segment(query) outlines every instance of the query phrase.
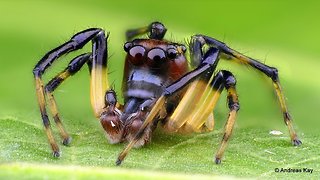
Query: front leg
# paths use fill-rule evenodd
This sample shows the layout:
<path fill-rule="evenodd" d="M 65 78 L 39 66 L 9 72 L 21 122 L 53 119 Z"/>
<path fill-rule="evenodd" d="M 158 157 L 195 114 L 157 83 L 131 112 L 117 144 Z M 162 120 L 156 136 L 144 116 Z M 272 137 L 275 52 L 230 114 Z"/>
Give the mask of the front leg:
<path fill-rule="evenodd" d="M 59 157 L 60 153 L 59 148 L 53 136 L 49 119 L 46 108 L 46 103 L 45 92 L 47 93 L 50 103 L 50 108 L 54 115 L 58 114 L 55 101 L 52 94 L 53 90 L 72 74 L 76 72 L 82 67 L 83 63 L 88 62 L 91 57 L 91 53 L 80 56 L 74 59 L 65 71 L 61 73 L 48 84 L 45 91 L 42 76 L 51 65 L 63 55 L 76 50 L 80 49 L 91 40 L 93 41 L 92 52 L 92 63 L 91 70 L 92 68 L 91 77 L 91 98 L 96 116 L 99 116 L 104 106 L 104 94 L 108 86 L 106 83 L 106 78 L 107 50 L 106 39 L 103 29 L 91 28 L 76 34 L 68 41 L 45 54 L 42 59 L 38 62 L 33 70 L 35 80 L 37 97 L 41 115 L 48 139 L 52 149 L 54 157 Z M 68 144 L 70 140 L 69 136 L 63 128 L 58 116 L 54 116 L 56 122 L 60 130 L 61 135 L 64 139 L 64 144 Z"/>

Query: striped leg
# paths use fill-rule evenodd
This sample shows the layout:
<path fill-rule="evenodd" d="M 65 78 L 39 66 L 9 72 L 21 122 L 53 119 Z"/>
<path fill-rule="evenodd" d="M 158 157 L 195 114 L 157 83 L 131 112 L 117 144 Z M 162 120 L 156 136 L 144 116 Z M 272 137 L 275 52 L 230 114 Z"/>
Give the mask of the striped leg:
<path fill-rule="evenodd" d="M 49 103 L 49 107 L 53 116 L 55 122 L 59 130 L 61 136 L 63 140 L 63 144 L 65 145 L 69 145 L 71 141 L 71 137 L 68 134 L 64 128 L 59 115 L 57 106 L 53 93 L 56 88 L 64 81 L 69 77 L 79 71 L 84 64 L 90 60 L 91 53 L 86 53 L 88 54 L 83 54 L 73 59 L 65 70 L 61 72 L 55 77 L 50 81 L 48 83 L 45 87 L 45 91 L 48 98 Z"/>
<path fill-rule="evenodd" d="M 94 111 L 96 116 L 99 117 L 102 110 L 104 106 L 104 94 L 108 86 L 106 79 L 106 73 L 107 49 L 106 38 L 103 30 L 95 28 L 91 28 L 80 32 L 74 35 L 70 40 L 47 53 L 42 59 L 38 62 L 33 70 L 34 78 L 35 76 L 36 89 L 41 115 L 48 139 L 52 149 L 54 157 L 59 157 L 60 153 L 59 148 L 52 134 L 50 123 L 47 113 L 46 106 L 45 92 L 42 77 L 48 67 L 60 57 L 65 54 L 80 49 L 91 40 L 93 41 L 92 53 L 91 74 L 91 100 Z M 60 84 L 59 80 L 60 81 L 67 78 L 71 72 L 67 69 L 61 73 L 53 80 L 48 84 L 47 89 L 47 93 L 49 97 L 50 101 L 50 107 L 54 114 L 57 114 L 56 108 L 56 104 L 53 97 L 50 93 L 50 88 L 55 87 L 54 83 L 55 84 Z M 66 144 L 68 144 L 69 139 L 66 131 L 62 127 L 62 123 L 60 128 L 58 124 L 58 126 Z M 84 61 L 84 57 L 89 55 L 83 55 L 81 60 L 75 62 Z M 54 119 L 59 123 L 60 122 L 59 118 Z"/>
<path fill-rule="evenodd" d="M 230 112 L 229 110 L 229 115 L 225 125 L 224 134 L 218 150 L 215 157 L 215 161 L 216 165 L 221 163 L 221 159 L 225 150 L 228 141 L 231 135 L 234 125 L 236 118 L 237 112 L 240 108 L 240 107 L 236 90 L 236 80 L 234 76 L 228 71 L 220 71 L 216 77 L 217 81 L 213 81 L 216 83 L 212 83 L 212 87 L 221 87 L 222 84 L 226 89 L 228 94 L 227 97 L 228 105 Z M 222 79 L 223 80 L 218 80 L 218 79 Z"/>
<path fill-rule="evenodd" d="M 196 35 L 192 37 L 192 39 L 193 45 L 202 47 L 205 44 L 216 47 L 229 59 L 231 59 L 237 62 L 248 65 L 258 70 L 266 75 L 270 78 L 272 79 L 273 84 L 283 114 L 284 121 L 287 126 L 288 127 L 292 143 L 295 146 L 301 145 L 302 143 L 299 139 L 295 131 L 293 126 L 292 119 L 289 113 L 281 87 L 279 79 L 278 71 L 276 68 L 268 66 L 256 60 L 246 56 L 232 49 L 222 42 L 210 37 L 202 35 Z"/>

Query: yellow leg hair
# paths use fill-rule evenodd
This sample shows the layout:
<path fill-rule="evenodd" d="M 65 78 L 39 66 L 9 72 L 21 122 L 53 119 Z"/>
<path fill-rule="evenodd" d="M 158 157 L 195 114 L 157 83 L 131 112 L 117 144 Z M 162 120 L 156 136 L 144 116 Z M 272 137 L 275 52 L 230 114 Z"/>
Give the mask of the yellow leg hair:
<path fill-rule="evenodd" d="M 105 94 L 107 90 L 108 88 L 109 90 L 109 85 L 107 81 L 107 70 L 105 66 L 100 65 L 93 63 L 92 67 L 91 76 L 91 89 L 90 94 L 91 100 L 91 104 L 93 108 L 94 113 L 97 118 L 99 118 L 105 105 Z"/>
<path fill-rule="evenodd" d="M 204 93 L 205 89 L 207 89 L 208 83 L 202 80 L 197 80 L 193 82 L 192 82 L 188 88 L 186 92 L 180 102 L 176 108 L 174 112 L 170 117 L 168 122 L 166 123 L 165 128 L 167 130 L 171 132 L 175 132 L 176 131 L 183 126 L 188 119 L 190 115 L 196 108 L 197 104 L 201 102 L 200 99 Z"/>
<path fill-rule="evenodd" d="M 165 129 L 176 132 L 177 131 L 181 133 L 200 132 L 213 130 L 214 123 L 213 114 L 212 112 L 220 96 L 223 86 L 222 84 L 216 87 L 211 87 L 210 83 L 211 85 L 214 75 L 208 80 L 206 81 L 202 79 L 197 80 L 191 83 L 187 90 L 187 91 L 175 110 L 173 114 L 170 116 L 169 121 L 165 124 Z"/>
<path fill-rule="evenodd" d="M 222 85 L 218 90 L 211 88 L 209 88 L 207 92 L 203 93 L 206 95 L 201 98 L 200 103 L 198 103 L 195 109 L 189 117 L 185 125 L 184 130 L 187 132 L 201 132 L 202 128 L 202 127 L 207 120 L 210 115 L 214 109 L 219 98 L 222 90 Z"/>

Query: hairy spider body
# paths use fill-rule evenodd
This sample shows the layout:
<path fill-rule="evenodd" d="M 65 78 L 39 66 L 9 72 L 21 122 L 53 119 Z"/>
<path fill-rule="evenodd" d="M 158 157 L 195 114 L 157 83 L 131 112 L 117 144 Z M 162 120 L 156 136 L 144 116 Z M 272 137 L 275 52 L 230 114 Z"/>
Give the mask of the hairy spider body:
<path fill-rule="evenodd" d="M 186 57 L 186 47 L 182 44 L 168 41 L 163 39 L 167 30 L 161 22 L 153 22 L 149 26 L 128 30 L 126 34 L 127 40 L 124 46 L 126 54 L 122 87 L 124 96 L 124 104 L 122 105 L 118 102 L 116 92 L 110 88 L 107 78 L 107 37 L 102 29 L 92 28 L 82 31 L 74 35 L 70 40 L 47 53 L 37 64 L 33 71 L 36 84 L 36 89 L 41 115 L 48 139 L 55 157 L 60 157 L 59 148 L 53 136 L 46 108 L 46 99 L 53 116 L 54 120 L 60 132 L 64 145 L 68 145 L 72 140 L 64 128 L 59 115 L 53 93 L 56 88 L 69 77 L 79 71 L 84 64 L 88 65 L 91 77 L 91 102 L 95 116 L 99 119 L 110 143 L 130 142 L 119 156 L 115 164 L 120 165 L 129 151 L 133 146 L 138 147 L 142 146 L 150 141 L 152 132 L 160 121 L 166 131 L 175 132 L 204 132 L 213 130 L 214 125 L 213 110 L 223 90 L 227 90 L 227 97 L 229 112 L 222 140 L 215 157 L 215 163 L 219 164 L 231 135 L 237 114 L 240 107 L 236 89 L 236 80 L 231 72 L 223 70 L 216 72 L 216 66 L 221 58 L 240 62 L 260 71 L 272 80 L 285 122 L 288 127 L 292 143 L 296 146 L 301 144 L 293 127 L 292 120 L 287 108 L 280 84 L 277 69 L 266 65 L 256 60 L 246 56 L 230 48 L 225 44 L 213 38 L 202 35 L 196 35 L 192 36 L 190 44 L 191 70 Z M 79 55 L 71 61 L 66 69 L 61 72 L 44 86 L 41 78 L 47 68 L 56 60 L 63 55 L 81 48 L 92 40 L 92 52 Z M 138 36 L 149 32 L 149 39 L 133 39 Z M 210 47 L 205 51 L 204 45 Z"/>
<path fill-rule="evenodd" d="M 120 142 L 126 140 L 130 141 L 138 131 L 145 118 L 140 111 L 142 107 L 149 107 L 164 93 L 166 86 L 168 86 L 188 72 L 188 65 L 186 57 L 184 56 L 185 48 L 183 45 L 166 41 L 154 39 L 136 39 L 131 42 L 127 42 L 124 47 L 125 51 L 128 53 L 125 60 L 123 80 L 122 88 L 124 96 L 124 106 L 118 116 L 117 120 L 104 115 L 101 119 L 102 124 L 106 131 L 109 142 L 114 143 Z M 178 103 L 180 91 L 167 102 L 165 109 L 170 111 L 173 107 L 173 106 Z M 141 146 L 150 141 L 151 135 L 150 137 L 151 130 L 147 129 L 148 133 L 145 133 L 145 138 L 138 143 L 135 144 L 136 147 Z M 110 102 L 109 97 L 112 99 L 116 99 L 116 93 L 112 90 L 107 98 L 107 102 Z M 175 53 L 171 60 L 167 51 L 171 51 Z M 114 128 L 114 124 L 121 124 L 121 127 Z"/>

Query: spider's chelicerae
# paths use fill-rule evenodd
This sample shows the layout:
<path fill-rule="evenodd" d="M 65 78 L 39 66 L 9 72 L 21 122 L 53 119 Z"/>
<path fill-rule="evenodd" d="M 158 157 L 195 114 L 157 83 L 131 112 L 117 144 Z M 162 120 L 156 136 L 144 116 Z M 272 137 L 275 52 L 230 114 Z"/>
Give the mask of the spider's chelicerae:
<path fill-rule="evenodd" d="M 36 84 L 36 89 L 41 115 L 48 139 L 55 157 L 60 157 L 59 148 L 53 136 L 46 108 L 47 99 L 55 122 L 60 132 L 64 145 L 68 145 L 72 140 L 64 128 L 60 119 L 53 93 L 58 86 L 69 77 L 78 72 L 85 63 L 89 66 L 91 78 L 91 103 L 96 117 L 100 119 L 101 124 L 106 133 L 108 139 L 111 144 L 129 141 L 128 145 L 119 155 L 116 164 L 119 166 L 133 146 L 138 147 L 142 146 L 150 141 L 152 132 L 159 123 L 169 132 L 201 132 L 212 131 L 214 125 L 213 110 L 222 91 L 226 89 L 229 112 L 228 118 L 226 122 L 222 140 L 215 156 L 215 163 L 220 163 L 232 131 L 239 108 L 239 103 L 236 88 L 236 80 L 232 73 L 225 70 L 215 71 L 220 58 L 244 64 L 260 71 L 271 79 L 284 117 L 284 121 L 288 128 L 293 146 L 297 146 L 301 144 L 293 127 L 292 120 L 287 108 L 280 84 L 277 69 L 266 65 L 252 58 L 246 56 L 232 49 L 222 42 L 213 38 L 200 34 L 192 36 L 189 48 L 191 60 L 190 67 L 185 55 L 187 49 L 184 45 L 163 39 L 167 30 L 161 22 L 153 22 L 149 26 L 128 30 L 126 34 L 127 42 L 123 45 L 126 53 L 123 80 L 124 105 L 118 103 L 115 91 L 110 88 L 107 78 L 107 37 L 103 29 L 95 28 L 87 29 L 76 34 L 68 41 L 47 53 L 36 65 L 33 71 Z M 63 55 L 81 48 L 90 41 L 92 41 L 92 51 L 75 57 L 69 64 L 67 68 L 60 73 L 44 86 L 42 76 L 50 65 Z M 135 38 L 148 33 L 148 38 Z"/>

